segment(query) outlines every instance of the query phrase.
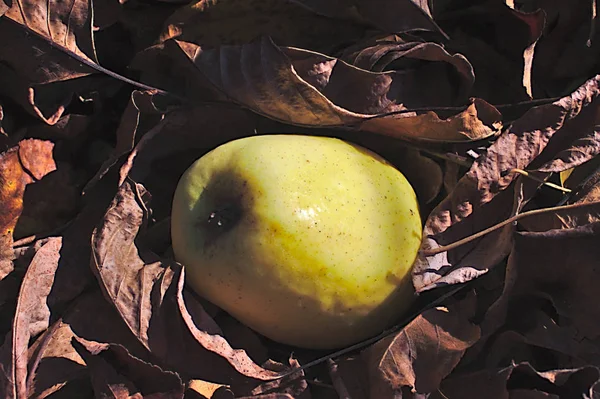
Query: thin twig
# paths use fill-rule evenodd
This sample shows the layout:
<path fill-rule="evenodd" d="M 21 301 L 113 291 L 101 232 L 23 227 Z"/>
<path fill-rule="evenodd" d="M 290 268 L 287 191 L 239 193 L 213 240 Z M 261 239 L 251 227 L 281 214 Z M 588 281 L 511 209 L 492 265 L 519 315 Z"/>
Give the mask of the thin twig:
<path fill-rule="evenodd" d="M 524 170 L 516 168 L 514 168 L 509 171 L 509 173 L 517 173 L 522 175 L 533 180 L 541 183 L 547 186 L 566 193 L 571 193 L 572 190 L 544 180 L 544 179 L 538 177 Z"/>
<path fill-rule="evenodd" d="M 588 204 L 576 203 L 578 204 L 573 204 L 540 209 L 533 210 L 521 213 L 514 216 L 486 229 L 457 241 L 450 244 L 431 249 L 421 250 L 420 253 L 423 256 L 428 257 L 452 250 L 482 237 L 509 224 L 513 223 L 524 218 L 550 212 L 555 212 L 577 208 Z"/>

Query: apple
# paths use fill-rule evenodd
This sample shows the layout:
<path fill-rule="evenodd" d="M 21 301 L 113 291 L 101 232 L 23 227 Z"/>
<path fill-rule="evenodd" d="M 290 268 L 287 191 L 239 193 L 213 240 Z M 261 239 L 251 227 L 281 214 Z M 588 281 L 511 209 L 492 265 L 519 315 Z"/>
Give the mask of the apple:
<path fill-rule="evenodd" d="M 410 274 L 421 241 L 422 227 L 416 195 L 403 174 L 378 155 L 362 147 L 336 138 L 283 134 L 246 137 L 228 142 L 207 153 L 190 166 L 178 183 L 172 205 L 172 246 L 176 260 L 184 266 L 186 282 L 192 289 L 254 330 L 275 341 L 304 348 L 331 349 L 346 346 L 377 334 L 394 323 L 411 304 L 415 296 Z"/>

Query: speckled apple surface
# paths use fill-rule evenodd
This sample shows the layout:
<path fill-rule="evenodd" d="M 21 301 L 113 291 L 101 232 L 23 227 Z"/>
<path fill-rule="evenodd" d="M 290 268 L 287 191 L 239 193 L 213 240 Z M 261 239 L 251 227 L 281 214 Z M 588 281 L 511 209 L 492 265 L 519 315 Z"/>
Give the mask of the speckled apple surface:
<path fill-rule="evenodd" d="M 276 341 L 307 348 L 338 348 L 375 335 L 395 321 L 410 305 L 414 295 L 410 278 L 410 271 L 420 244 L 422 227 L 415 193 L 403 175 L 379 156 L 361 147 L 333 138 L 293 135 L 268 135 L 249 137 L 229 142 L 211 151 L 195 162 L 180 178 L 173 201 L 172 218 L 172 242 L 175 258 L 185 266 L 186 283 L 198 293 L 258 332 Z"/>

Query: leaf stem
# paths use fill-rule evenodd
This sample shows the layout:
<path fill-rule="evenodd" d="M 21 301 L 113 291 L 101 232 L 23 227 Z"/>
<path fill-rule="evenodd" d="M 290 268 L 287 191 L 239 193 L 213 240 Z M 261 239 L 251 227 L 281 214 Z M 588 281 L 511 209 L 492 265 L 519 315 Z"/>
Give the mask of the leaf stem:
<path fill-rule="evenodd" d="M 450 244 L 430 249 L 421 250 L 420 254 L 425 257 L 428 257 L 452 250 L 482 237 L 509 224 L 513 223 L 521 219 L 528 217 L 550 212 L 555 212 L 577 208 L 588 204 L 576 203 L 577 204 L 572 204 L 547 208 L 533 210 L 521 213 L 514 216 L 499 223 L 474 234 L 454 242 Z"/>

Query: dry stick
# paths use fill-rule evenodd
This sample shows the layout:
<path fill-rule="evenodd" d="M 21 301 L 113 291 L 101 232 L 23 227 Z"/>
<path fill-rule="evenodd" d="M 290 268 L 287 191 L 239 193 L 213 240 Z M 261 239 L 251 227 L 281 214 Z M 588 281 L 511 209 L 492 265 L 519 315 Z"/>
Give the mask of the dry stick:
<path fill-rule="evenodd" d="M 450 244 L 431 249 L 421 250 L 420 255 L 427 257 L 436 255 L 440 253 L 452 250 L 477 239 L 507 225 L 524 218 L 550 212 L 555 212 L 577 208 L 589 204 L 576 203 L 578 204 L 573 204 L 540 209 L 533 210 L 521 213 L 514 216 L 486 229 Z"/>
<path fill-rule="evenodd" d="M 526 171 L 521 169 L 515 168 L 514 168 L 509 171 L 509 173 L 518 173 L 522 175 L 532 179 L 533 180 L 541 183 L 547 186 L 558 190 L 567 193 L 571 193 L 572 190 L 558 185 L 550 182 L 548 182 L 543 179 L 533 175 Z"/>
<path fill-rule="evenodd" d="M 462 156 L 451 153 L 440 153 L 435 151 L 424 149 L 420 150 L 430 155 L 459 165 L 460 166 L 470 168 L 474 162 Z M 571 193 L 572 190 L 544 180 L 538 177 L 523 169 L 514 168 L 510 170 L 509 169 L 508 173 L 518 173 L 526 177 L 543 184 L 547 186 L 566 193 Z"/>

